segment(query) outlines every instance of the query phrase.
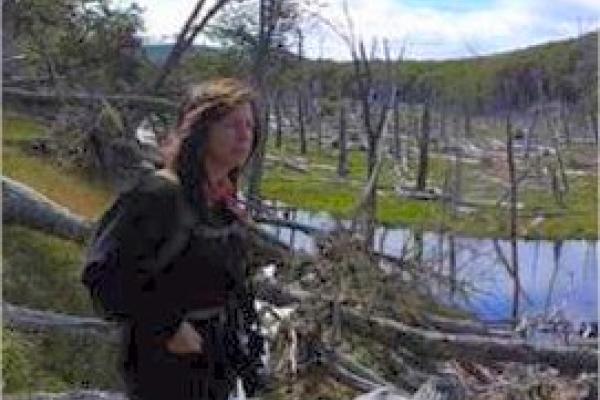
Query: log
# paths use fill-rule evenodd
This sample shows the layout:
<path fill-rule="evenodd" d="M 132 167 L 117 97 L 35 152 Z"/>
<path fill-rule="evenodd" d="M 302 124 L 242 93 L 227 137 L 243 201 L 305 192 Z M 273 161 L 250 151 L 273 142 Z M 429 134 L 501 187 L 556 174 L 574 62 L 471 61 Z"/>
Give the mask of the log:
<path fill-rule="evenodd" d="M 483 363 L 493 363 L 499 361 L 511 361 L 531 364 L 540 363 L 550 365 L 567 374 L 576 374 L 583 371 L 593 372 L 597 371 L 598 355 L 597 349 L 579 348 L 575 346 L 534 346 L 522 339 L 469 333 L 455 334 L 430 330 L 409 326 L 400 322 L 380 317 L 366 317 L 350 307 L 341 306 L 341 315 L 344 326 L 356 333 L 375 340 L 394 349 L 401 347 L 408 348 L 417 355 L 428 358 L 457 359 L 465 359 Z M 267 301 L 275 301 L 279 307 L 296 302 L 308 301 L 316 295 L 298 288 L 282 287 L 262 280 L 257 286 L 257 295 Z"/>
<path fill-rule="evenodd" d="M 327 369 L 327 373 L 341 383 L 358 391 L 363 392 L 368 392 L 376 389 L 380 386 L 372 382 L 353 373 L 346 368 L 336 363 L 330 362 L 326 362 L 325 365 Z"/>
<path fill-rule="evenodd" d="M 111 343 L 118 343 L 119 339 L 117 324 L 110 323 L 97 318 L 76 316 L 50 311 L 45 311 L 35 310 L 22 306 L 18 306 L 3 302 L 2 306 L 3 324 L 8 327 L 34 333 L 43 332 L 54 332 L 74 334 L 91 334 L 105 339 Z"/>
<path fill-rule="evenodd" d="M 2 184 L 3 204 L 2 215 L 4 223 L 23 225 L 61 238 L 83 243 L 91 232 L 92 226 L 91 222 L 73 213 L 66 208 L 54 202 L 38 192 L 25 185 L 5 176 L 2 176 Z"/>
<path fill-rule="evenodd" d="M 413 398 L 410 396 L 406 396 L 398 392 L 392 388 L 384 387 L 380 387 L 368 393 L 363 394 L 354 398 L 354 400 L 410 400 Z"/>
<path fill-rule="evenodd" d="M 66 208 L 56 203 L 34 189 L 3 175 L 2 180 L 2 189 L 4 201 L 2 213 L 4 223 L 20 225 L 44 232 L 48 234 L 81 243 L 85 243 L 92 231 L 94 222 L 77 215 Z M 256 250 L 265 260 L 280 259 L 289 253 L 290 249 L 288 245 L 282 242 L 273 235 L 253 224 L 248 224 L 252 244 L 250 247 Z"/>
<path fill-rule="evenodd" d="M 354 400 L 462 400 L 467 398 L 466 391 L 464 387 L 455 376 L 448 374 L 443 374 L 436 377 L 432 377 L 420 387 L 418 391 L 412 396 L 396 390 L 392 387 L 381 387 L 367 393 L 354 398 Z"/>
<path fill-rule="evenodd" d="M 488 336 L 509 337 L 513 337 L 513 332 L 508 329 L 493 329 L 482 322 L 466 319 L 456 319 L 443 317 L 431 314 L 424 314 L 422 317 L 425 325 L 436 330 L 448 333 L 475 334 Z"/>
<path fill-rule="evenodd" d="M 292 230 L 298 230 L 308 235 L 314 235 L 323 234 L 325 231 L 321 229 L 313 227 L 312 226 L 297 222 L 279 218 L 274 218 L 258 216 L 253 219 L 258 223 L 263 223 L 268 225 L 281 227 L 288 228 Z"/>
<path fill-rule="evenodd" d="M 431 375 L 415 367 L 403 357 L 395 351 L 390 351 L 389 358 L 397 372 L 397 380 L 396 384 L 402 388 L 409 391 L 415 391 L 432 376 Z"/>
<path fill-rule="evenodd" d="M 513 361 L 530 364 L 540 363 L 552 366 L 566 374 L 576 374 L 583 371 L 594 372 L 598 370 L 598 351 L 564 346 L 534 346 L 521 339 L 511 338 L 502 338 L 471 334 L 451 334 L 412 327 L 399 322 L 379 317 L 368 317 L 361 315 L 358 311 L 342 306 L 341 316 L 344 323 L 348 328 L 362 335 L 378 340 L 383 344 L 395 348 L 400 345 L 411 349 L 414 353 L 430 358 L 453 359 L 466 359 L 482 363 L 502 361 Z"/>
<path fill-rule="evenodd" d="M 389 382 L 370 369 L 360 364 L 347 355 L 340 352 L 332 352 L 328 354 L 330 362 L 333 362 L 356 375 L 371 382 L 376 385 L 392 388 L 396 391 L 401 391 L 395 385 Z M 403 393 L 407 395 L 409 393 Z"/>
<path fill-rule="evenodd" d="M 20 394 L 3 394 L 3 398 L 6 400 L 129 400 L 125 393 L 99 390 L 74 390 L 69 392 L 59 393 L 44 393 L 44 392 Z M 258 400 L 260 399 L 252 397 L 247 397 L 246 400 Z"/>
<path fill-rule="evenodd" d="M 440 376 L 431 378 L 424 384 L 418 390 L 413 396 L 413 400 L 462 400 L 467 398 L 466 391 L 464 387 L 454 375 L 444 374 Z"/>
<path fill-rule="evenodd" d="M 545 363 L 567 373 L 575 373 L 583 371 L 597 371 L 598 353 L 597 349 L 577 349 L 570 347 L 535 347 L 521 339 L 501 338 L 472 334 L 450 334 L 408 326 L 400 322 L 378 317 L 366 317 L 346 306 L 341 307 L 342 319 L 349 328 L 365 336 L 374 338 L 394 349 L 400 344 L 416 353 L 429 357 L 468 359 L 480 362 L 489 361 L 514 361 L 526 363 Z M 50 233 L 81 240 L 87 235 L 86 225 L 82 219 L 72 215 L 67 210 L 48 201 L 39 194 L 23 185 L 4 177 L 3 182 L 3 193 L 6 199 L 3 211 L 3 218 L 32 226 Z M 277 288 L 270 284 L 269 290 L 257 290 L 264 295 L 277 296 L 280 300 L 306 301 L 315 295 L 299 289 L 291 288 Z M 259 236 L 265 238 L 268 234 L 258 231 Z M 259 286 L 268 284 L 262 281 Z M 32 217 L 25 214 L 31 213 Z"/>
<path fill-rule="evenodd" d="M 98 390 L 75 390 L 63 393 L 47 393 L 41 392 L 37 393 L 15 394 L 3 394 L 3 398 L 7 400 L 128 400 L 124 393 Z"/>
<path fill-rule="evenodd" d="M 120 94 L 107 95 L 71 92 L 63 92 L 59 93 L 47 91 L 33 91 L 15 87 L 3 87 L 2 91 L 5 100 L 15 100 L 32 102 L 50 105 L 60 104 L 59 100 L 76 103 L 82 106 L 87 106 L 97 104 L 105 100 L 118 105 L 130 107 L 137 107 L 152 110 L 174 112 L 177 110 L 177 104 L 169 99 L 142 95 Z"/>

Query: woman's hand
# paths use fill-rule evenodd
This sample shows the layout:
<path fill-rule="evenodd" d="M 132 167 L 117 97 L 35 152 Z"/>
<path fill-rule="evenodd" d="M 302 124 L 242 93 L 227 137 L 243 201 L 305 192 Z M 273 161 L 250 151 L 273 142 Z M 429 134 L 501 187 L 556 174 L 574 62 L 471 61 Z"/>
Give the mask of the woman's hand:
<path fill-rule="evenodd" d="M 166 343 L 166 347 L 170 352 L 179 354 L 196 353 L 201 353 L 202 349 L 203 339 L 199 332 L 187 321 L 183 321 L 174 335 L 169 338 Z"/>

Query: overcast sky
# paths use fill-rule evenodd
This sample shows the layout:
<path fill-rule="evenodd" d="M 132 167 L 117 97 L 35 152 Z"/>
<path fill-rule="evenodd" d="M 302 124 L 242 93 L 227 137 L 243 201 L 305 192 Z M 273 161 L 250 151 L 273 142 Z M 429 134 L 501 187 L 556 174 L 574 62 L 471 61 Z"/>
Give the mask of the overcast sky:
<path fill-rule="evenodd" d="M 347 0 L 357 31 L 369 44 L 374 37 L 379 39 L 386 38 L 391 42 L 392 57 L 400 53 L 403 45 L 405 58 L 418 59 L 446 59 L 488 54 L 575 36 L 579 33 L 598 28 L 600 13 L 600 0 L 391 0 Z M 147 36 L 153 41 L 173 41 L 172 37 L 178 32 L 197 0 L 135 0 L 145 9 L 144 16 Z M 321 54 L 326 58 L 349 59 L 349 51 L 331 29 L 321 25 L 313 24 L 307 28 L 306 49 L 308 56 L 317 57 Z M 321 0 L 327 6 L 319 11 L 323 17 L 339 26 L 345 26 L 342 4 L 343 0 Z M 119 3 L 129 3 L 123 0 Z"/>

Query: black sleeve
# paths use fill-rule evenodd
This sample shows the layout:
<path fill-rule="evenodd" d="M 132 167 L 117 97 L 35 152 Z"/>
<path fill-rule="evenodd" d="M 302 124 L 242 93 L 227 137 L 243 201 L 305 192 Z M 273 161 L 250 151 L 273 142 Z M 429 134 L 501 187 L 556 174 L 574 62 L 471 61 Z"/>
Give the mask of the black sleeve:
<path fill-rule="evenodd" d="M 117 236 L 119 263 L 122 273 L 120 282 L 126 309 L 139 329 L 155 336 L 157 340 L 165 339 L 175 333 L 185 313 L 178 298 L 178 291 L 169 284 L 170 275 L 158 273 L 153 267 L 159 250 L 174 232 L 176 219 L 173 214 L 176 210 L 173 196 L 161 192 L 132 190 L 126 195 L 118 228 L 114 231 Z"/>

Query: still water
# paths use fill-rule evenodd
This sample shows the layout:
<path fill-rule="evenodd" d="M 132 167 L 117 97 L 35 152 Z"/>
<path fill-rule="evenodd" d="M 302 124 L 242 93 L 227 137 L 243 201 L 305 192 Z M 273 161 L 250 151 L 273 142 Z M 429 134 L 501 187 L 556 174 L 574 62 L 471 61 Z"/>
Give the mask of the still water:
<path fill-rule="evenodd" d="M 454 238 L 455 272 L 451 274 L 450 257 L 451 239 L 432 232 L 416 233 L 404 227 L 391 228 L 377 227 L 374 248 L 387 254 L 398 256 L 410 249 L 422 246 L 422 259 L 424 267 L 448 277 L 447 281 L 443 280 L 433 289 L 439 300 L 461 306 L 486 321 L 508 320 L 511 316 L 513 293 L 513 281 L 498 253 L 498 247 L 510 261 L 510 246 L 508 241 L 499 240 L 495 246 L 493 239 L 464 237 L 458 236 Z M 561 314 L 576 327 L 582 322 L 598 321 L 598 253 L 600 249 L 598 241 L 572 240 L 557 241 L 537 240 L 518 240 L 519 275 L 523 292 L 519 307 L 520 315 L 534 316 L 539 315 Z M 315 252 L 314 238 L 297 230 L 293 232 L 286 228 L 263 225 L 264 229 L 278 237 L 282 242 L 293 245 L 294 249 Z M 294 221 L 316 228 L 327 230 L 335 226 L 334 220 L 324 212 L 316 213 L 298 210 L 294 217 Z M 449 283 L 452 275 L 462 290 L 457 290 L 452 295 Z"/>

